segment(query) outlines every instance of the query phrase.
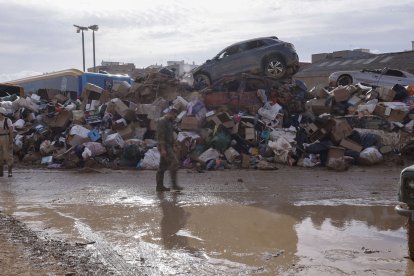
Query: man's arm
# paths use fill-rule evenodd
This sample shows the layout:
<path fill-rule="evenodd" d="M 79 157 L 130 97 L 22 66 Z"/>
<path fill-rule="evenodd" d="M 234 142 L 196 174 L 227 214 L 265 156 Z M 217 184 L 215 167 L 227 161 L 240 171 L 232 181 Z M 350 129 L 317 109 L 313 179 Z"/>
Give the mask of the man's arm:
<path fill-rule="evenodd" d="M 10 119 L 7 118 L 7 120 L 6 118 L 8 126 L 9 132 L 9 141 L 11 145 L 13 142 L 13 126 Z"/>

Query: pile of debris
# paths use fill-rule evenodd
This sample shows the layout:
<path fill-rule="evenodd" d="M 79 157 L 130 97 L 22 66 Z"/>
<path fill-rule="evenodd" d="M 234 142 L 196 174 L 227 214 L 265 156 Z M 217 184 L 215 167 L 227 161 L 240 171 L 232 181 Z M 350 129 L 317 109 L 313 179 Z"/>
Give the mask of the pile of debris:
<path fill-rule="evenodd" d="M 61 91 L 46 89 L 25 97 L 11 96 L 1 98 L 0 106 L 7 108 L 15 129 L 14 152 L 20 162 L 33 165 L 39 164 L 52 168 L 70 168 L 88 166 L 102 166 L 111 168 L 130 167 L 145 169 L 157 169 L 160 156 L 156 146 L 156 121 L 172 106 L 180 111 L 176 121 L 176 152 L 183 168 L 214 170 L 228 168 L 254 168 L 266 170 L 275 170 L 278 163 L 308 167 L 325 166 L 338 170 L 346 170 L 350 164 L 369 165 L 382 162 L 385 158 L 411 154 L 414 148 L 413 137 L 414 113 L 414 87 L 395 86 L 391 89 L 366 87 L 361 85 L 332 87 L 315 87 L 309 91 L 302 82 L 284 83 L 267 90 L 257 88 L 256 95 L 262 105 L 255 113 L 229 111 L 222 107 L 208 111 L 203 102 L 203 93 L 192 91 L 169 74 L 155 73 L 130 85 L 126 83 L 120 83 L 113 86 L 110 92 L 91 84 L 87 85 L 79 98 L 68 97 Z"/>

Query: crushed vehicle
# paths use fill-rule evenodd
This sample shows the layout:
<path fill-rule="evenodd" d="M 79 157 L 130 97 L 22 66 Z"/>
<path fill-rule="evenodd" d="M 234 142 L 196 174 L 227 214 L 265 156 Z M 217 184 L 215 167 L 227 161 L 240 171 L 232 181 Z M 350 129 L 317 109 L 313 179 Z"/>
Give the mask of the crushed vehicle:
<path fill-rule="evenodd" d="M 404 206 L 400 204 L 395 207 L 396 212 L 400 215 L 407 217 L 408 219 L 407 228 L 408 226 L 407 234 L 408 232 L 408 243 L 409 257 L 414 261 L 414 164 L 402 170 L 400 177 L 400 183 L 399 181 L 400 186 L 398 196 L 399 201 L 404 203 Z"/>
<path fill-rule="evenodd" d="M 274 36 L 266 37 L 252 39 L 232 44 L 221 51 L 213 58 L 193 70 L 194 81 L 198 86 L 202 88 L 209 85 L 217 80 L 224 75 L 231 75 L 241 73 L 250 73 L 259 74 L 278 79 L 287 78 L 295 74 L 299 69 L 299 59 L 293 44 L 280 40 Z"/>
<path fill-rule="evenodd" d="M 23 87 L 11 84 L 5 83 L 0 83 L 0 97 L 6 97 L 12 95 L 16 95 L 21 97 L 24 96 L 24 91 Z"/>
<path fill-rule="evenodd" d="M 218 80 L 211 85 L 205 88 L 200 91 L 204 104 L 207 109 L 216 109 L 222 107 L 224 107 L 236 113 L 242 111 L 255 114 L 259 108 L 263 105 L 263 101 L 258 94 L 258 90 L 270 91 L 274 87 L 279 86 L 281 82 L 265 77 L 264 77 L 244 73 L 225 77 Z"/>
<path fill-rule="evenodd" d="M 410 85 L 414 85 L 414 75 L 408 72 L 400 70 L 387 68 L 381 69 L 367 69 L 351 71 L 339 71 L 332 73 L 329 77 L 329 82 L 333 85 L 348 85 L 360 83 L 366 85 L 392 88 L 393 86 L 397 84 L 405 86 Z"/>

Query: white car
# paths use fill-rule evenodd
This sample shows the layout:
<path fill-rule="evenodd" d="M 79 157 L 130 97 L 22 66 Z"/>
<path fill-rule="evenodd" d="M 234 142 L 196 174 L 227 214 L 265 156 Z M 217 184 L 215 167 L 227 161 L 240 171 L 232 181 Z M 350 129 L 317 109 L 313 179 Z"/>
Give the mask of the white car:
<path fill-rule="evenodd" d="M 358 71 L 338 71 L 333 73 L 329 76 L 329 80 L 330 84 L 339 85 L 348 85 L 353 84 L 360 83 L 364 85 L 385 87 L 392 88 L 395 84 L 399 84 L 405 86 L 414 86 L 414 75 L 405 71 L 393 69 L 385 68 L 383 69 L 365 69 Z"/>

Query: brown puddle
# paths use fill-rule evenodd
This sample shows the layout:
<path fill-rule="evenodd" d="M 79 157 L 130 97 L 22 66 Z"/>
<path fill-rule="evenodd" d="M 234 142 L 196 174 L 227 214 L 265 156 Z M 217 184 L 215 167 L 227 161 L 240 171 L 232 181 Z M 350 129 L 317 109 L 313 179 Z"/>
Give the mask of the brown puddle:
<path fill-rule="evenodd" d="M 50 202 L 48 206 L 18 205 L 10 198 L 12 193 L 2 192 L 2 208 L 5 212 L 12 213 L 32 227 L 72 241 L 95 241 L 90 247 L 99 251 L 104 258 L 112 258 L 110 251 L 121 256 L 122 267 L 140 267 L 150 274 L 189 274 L 196 273 L 201 275 L 224 274 L 291 275 L 335 275 L 342 274 L 411 275 L 414 271 L 413 263 L 405 258 L 407 250 L 404 220 L 394 213 L 393 206 L 358 206 L 346 205 L 330 206 L 324 205 L 276 206 L 244 205 L 230 200 L 226 202 L 220 199 L 204 198 L 203 202 L 187 202 L 184 197 L 171 193 L 158 197 L 126 197 L 117 195 L 107 202 L 80 204 L 67 202 L 55 204 Z"/>

